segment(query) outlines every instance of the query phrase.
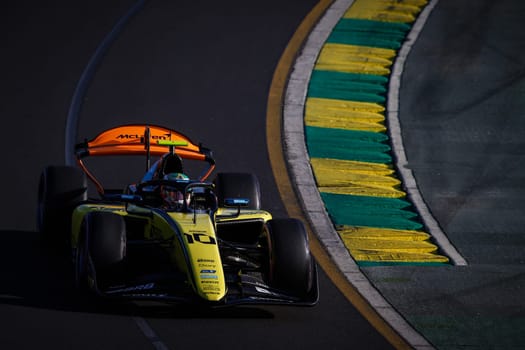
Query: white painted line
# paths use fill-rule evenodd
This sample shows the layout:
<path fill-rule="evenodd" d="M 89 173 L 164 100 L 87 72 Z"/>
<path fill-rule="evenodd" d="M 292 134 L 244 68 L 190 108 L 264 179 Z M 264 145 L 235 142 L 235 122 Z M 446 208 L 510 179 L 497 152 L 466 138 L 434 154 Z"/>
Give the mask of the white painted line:
<path fill-rule="evenodd" d="M 438 0 L 432 0 L 419 15 L 418 19 L 414 24 L 395 60 L 390 78 L 389 85 L 387 103 L 387 118 L 389 125 L 388 129 L 396 161 L 396 167 L 400 174 L 401 179 L 409 198 L 416 208 L 422 220 L 429 232 L 436 241 L 437 244 L 452 261 L 456 265 L 463 266 L 468 265 L 466 261 L 459 253 L 449 240 L 431 213 L 420 192 L 412 172 L 408 167 L 408 163 L 404 149 L 399 119 L 399 92 L 401 85 L 401 79 L 405 63 L 409 53 L 417 39 L 432 10 L 437 4 Z"/>
<path fill-rule="evenodd" d="M 158 350 L 168 350 L 168 348 L 160 339 L 145 319 L 141 317 L 133 317 L 133 319 L 141 331 L 152 344 L 155 349 Z"/>

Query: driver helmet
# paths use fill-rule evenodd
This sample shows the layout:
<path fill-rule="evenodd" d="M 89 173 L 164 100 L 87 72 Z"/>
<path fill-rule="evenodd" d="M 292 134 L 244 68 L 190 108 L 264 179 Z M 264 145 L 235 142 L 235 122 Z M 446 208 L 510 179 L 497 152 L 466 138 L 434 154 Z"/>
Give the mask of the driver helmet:
<path fill-rule="evenodd" d="M 181 190 L 174 186 L 166 185 L 162 185 L 160 190 L 161 196 L 167 208 L 171 209 L 178 210 L 182 209 L 184 204 L 184 196 Z M 178 182 L 189 182 L 189 177 L 182 173 L 169 173 L 164 176 L 163 179 Z"/>

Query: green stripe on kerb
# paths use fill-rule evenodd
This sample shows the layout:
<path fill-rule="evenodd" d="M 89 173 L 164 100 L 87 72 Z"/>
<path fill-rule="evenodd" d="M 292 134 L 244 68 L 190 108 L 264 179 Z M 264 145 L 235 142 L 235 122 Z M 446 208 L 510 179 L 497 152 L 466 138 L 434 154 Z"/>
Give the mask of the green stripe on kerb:
<path fill-rule="evenodd" d="M 386 101 L 385 95 L 387 90 L 386 85 L 388 81 L 387 77 L 368 74 L 363 74 L 347 73 L 331 71 L 313 70 L 309 84 L 308 93 L 308 97 L 326 98 L 366 102 L 383 103 Z"/>
<path fill-rule="evenodd" d="M 321 192 L 321 196 L 330 215 L 334 224 L 339 225 L 364 226 L 369 227 L 389 228 L 403 230 L 420 230 L 423 226 L 419 221 L 417 214 L 411 211 L 412 207 L 410 203 L 403 199 L 344 195 Z"/>
<path fill-rule="evenodd" d="M 403 40 L 406 34 L 411 28 L 410 24 L 398 22 L 385 22 L 361 19 L 353 18 L 342 18 L 334 28 L 335 31 L 344 32 L 356 32 L 354 31 L 365 32 L 369 34 L 400 38 L 400 40 Z"/>
<path fill-rule="evenodd" d="M 309 156 L 315 158 L 328 158 L 348 160 L 352 160 L 375 163 L 392 163 L 390 152 L 391 148 L 388 143 L 388 136 L 382 133 L 362 131 L 326 128 L 312 127 L 306 126 L 305 131 Z"/>
<path fill-rule="evenodd" d="M 403 23 L 374 21 L 361 19 L 355 19 L 343 18 L 335 27 L 327 40 L 328 43 L 336 43 L 393 49 L 399 49 L 406 35 L 406 33 L 410 27 Z"/>
<path fill-rule="evenodd" d="M 374 85 L 372 86 L 380 85 L 385 86 L 388 82 L 389 79 L 387 77 L 375 75 L 366 74 L 346 73 L 331 71 L 314 70 L 311 76 L 311 80 L 317 80 L 326 79 L 335 81 L 359 83 L 363 84 L 363 86 Z"/>

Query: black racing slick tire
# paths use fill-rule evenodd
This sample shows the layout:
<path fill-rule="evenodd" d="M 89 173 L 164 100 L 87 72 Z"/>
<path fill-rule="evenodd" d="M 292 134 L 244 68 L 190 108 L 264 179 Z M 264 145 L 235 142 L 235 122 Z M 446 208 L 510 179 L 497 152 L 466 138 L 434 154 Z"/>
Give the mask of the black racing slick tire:
<path fill-rule="evenodd" d="M 103 289 L 109 284 L 119 279 L 121 272 L 121 266 L 126 255 L 126 232 L 125 221 L 120 215 L 109 212 L 89 212 L 84 219 L 81 233 L 76 251 L 75 268 L 75 276 L 76 286 L 82 290 L 99 291 Z"/>
<path fill-rule="evenodd" d="M 87 179 L 84 173 L 78 168 L 65 166 L 48 166 L 41 173 L 38 192 L 37 219 L 37 225 L 39 230 L 47 241 L 55 244 L 61 242 L 67 242 L 70 234 L 71 222 L 71 215 L 74 207 L 87 199 Z"/>
<path fill-rule="evenodd" d="M 268 243 L 269 257 L 267 276 L 269 285 L 274 288 L 279 289 L 300 297 L 306 296 L 311 290 L 316 280 L 314 260 L 310 252 L 308 238 L 304 225 L 300 220 L 291 218 L 273 219 L 267 222 L 266 229 Z"/>
<path fill-rule="evenodd" d="M 225 205 L 224 200 L 228 198 L 241 198 L 248 199 L 250 204 L 245 208 L 250 209 L 258 210 L 261 208 L 260 189 L 259 181 L 254 174 L 246 173 L 218 173 L 214 182 L 215 183 L 219 206 L 224 207 Z"/>

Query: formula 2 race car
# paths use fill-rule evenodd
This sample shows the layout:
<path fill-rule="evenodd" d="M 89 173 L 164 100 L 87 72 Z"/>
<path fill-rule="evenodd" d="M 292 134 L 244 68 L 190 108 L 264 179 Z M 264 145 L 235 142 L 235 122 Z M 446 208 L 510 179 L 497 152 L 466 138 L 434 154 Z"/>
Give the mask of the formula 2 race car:
<path fill-rule="evenodd" d="M 77 145 L 75 151 L 79 167 L 47 166 L 41 174 L 38 199 L 38 227 L 47 241 L 65 244 L 72 253 L 76 286 L 82 291 L 105 298 L 156 300 L 170 302 L 192 302 L 214 306 L 249 304 L 315 305 L 318 300 L 317 268 L 309 249 L 307 234 L 301 220 L 290 218 L 274 219 L 270 213 L 261 209 L 259 183 L 254 175 L 247 173 L 218 173 L 212 182 L 207 180 L 216 165 L 210 150 L 194 143 L 183 134 L 165 127 L 142 125 L 123 125 L 103 132 L 93 139 Z M 146 173 L 140 182 L 115 190 L 106 189 L 88 169 L 83 159 L 109 155 L 140 155 L 146 158 Z M 205 165 L 202 175 L 192 179 L 184 171 L 182 160 L 192 160 Z M 88 198 L 88 178 L 95 186 L 100 198 Z M 152 166 L 150 162 L 152 156 L 159 157 Z"/>

